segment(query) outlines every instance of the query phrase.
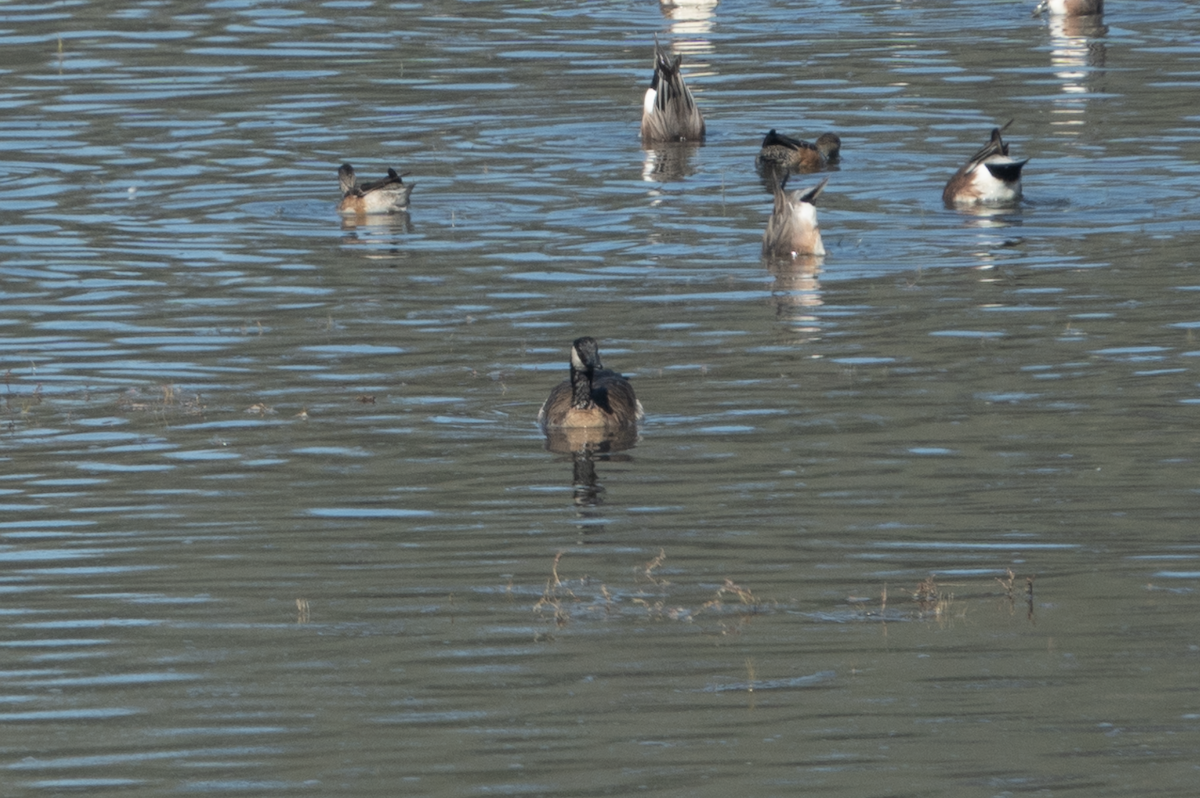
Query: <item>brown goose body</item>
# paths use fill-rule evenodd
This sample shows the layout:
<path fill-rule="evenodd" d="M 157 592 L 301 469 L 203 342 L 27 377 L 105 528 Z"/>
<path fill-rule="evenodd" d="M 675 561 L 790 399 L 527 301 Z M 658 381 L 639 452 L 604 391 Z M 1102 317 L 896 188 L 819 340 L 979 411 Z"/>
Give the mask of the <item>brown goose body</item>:
<path fill-rule="evenodd" d="M 569 378 L 554 387 L 538 413 L 538 423 L 545 428 L 602 428 L 608 430 L 616 430 L 638 424 L 644 417 L 644 411 L 628 379 L 613 371 L 603 368 L 599 355 L 597 342 L 592 337 L 581 337 L 572 343 Z"/>

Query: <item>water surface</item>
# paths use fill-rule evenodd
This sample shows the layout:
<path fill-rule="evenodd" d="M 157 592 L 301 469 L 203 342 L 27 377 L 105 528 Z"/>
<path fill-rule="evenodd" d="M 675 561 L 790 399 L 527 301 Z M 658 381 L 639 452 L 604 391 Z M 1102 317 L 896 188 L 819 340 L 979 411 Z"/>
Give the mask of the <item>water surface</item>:
<path fill-rule="evenodd" d="M 939 2 L 702 4 L 326 3 L 6 7 L 0 10 L 0 367 L 4 375 L 0 446 L 0 768 L 15 794 L 680 795 L 1192 795 L 1200 756 L 1197 500 L 1197 194 L 1197 10 L 1183 2 L 1114 3 L 1099 26 L 1030 19 L 1031 4 Z M 598 337 L 607 364 L 631 376 L 649 415 L 638 439 L 587 456 L 549 445 L 532 421 L 578 334 Z M 824 262 L 763 263 L 758 250 L 771 201 L 752 166 L 762 135 L 771 128 L 810 139 L 834 129 L 845 145 L 820 204 Z M 642 151 L 637 128 L 655 35 L 678 51 L 709 126 L 705 145 Z M 941 207 L 947 177 L 1007 119 L 1014 156 L 1030 158 L 1020 207 L 980 215 Z M 376 219 L 338 218 L 336 167 L 347 160 L 369 179 L 394 165 L 417 183 L 410 214 Z"/>

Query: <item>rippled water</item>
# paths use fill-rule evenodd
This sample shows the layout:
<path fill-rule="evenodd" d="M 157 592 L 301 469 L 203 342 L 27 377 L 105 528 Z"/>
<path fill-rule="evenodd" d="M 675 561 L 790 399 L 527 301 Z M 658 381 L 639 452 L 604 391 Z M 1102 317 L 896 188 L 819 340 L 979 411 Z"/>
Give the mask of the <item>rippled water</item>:
<path fill-rule="evenodd" d="M 904 2 L 758 4 L 258 3 L 0 5 L 0 392 L 0 778 L 5 794 L 686 795 L 1193 795 L 1200 759 L 1197 356 L 1200 10 L 1185 2 L 1112 3 L 1101 26 L 1030 19 L 1031 3 Z M 771 201 L 752 165 L 769 127 L 810 139 L 834 129 L 845 145 L 818 205 L 828 256 L 819 263 L 763 263 L 758 249 Z M 590 455 L 544 439 L 532 420 L 579 334 L 600 338 L 606 364 L 631 375 L 649 416 L 639 438 Z M 642 151 L 637 129 L 655 34 L 678 51 L 709 126 L 706 144 Z M 1010 117 L 1006 139 L 1027 165 L 1021 207 L 983 215 L 944 209 L 939 198 L 947 177 Z M 410 214 L 368 220 L 338 217 L 336 167 L 346 160 L 368 180 L 395 166 L 417 183 Z"/>

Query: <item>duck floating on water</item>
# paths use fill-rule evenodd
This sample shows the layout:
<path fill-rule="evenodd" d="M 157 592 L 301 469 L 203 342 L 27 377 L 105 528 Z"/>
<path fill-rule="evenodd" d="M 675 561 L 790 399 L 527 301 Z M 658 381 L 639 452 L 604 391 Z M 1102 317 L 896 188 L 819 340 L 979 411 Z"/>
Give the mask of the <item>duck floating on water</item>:
<path fill-rule="evenodd" d="M 344 214 L 376 214 L 393 213 L 407 209 L 415 183 L 404 184 L 402 180 L 403 175 L 397 173 L 395 169 L 389 168 L 386 177 L 378 181 L 358 185 L 353 167 L 348 163 L 344 163 L 338 170 L 339 181 L 343 196 L 337 210 Z"/>
<path fill-rule="evenodd" d="M 643 144 L 684 141 L 702 141 L 705 136 L 705 123 L 692 94 L 686 85 L 680 69 L 682 56 L 676 55 L 672 59 L 655 38 L 655 69 L 651 84 L 645 95 L 641 128 Z"/>
<path fill-rule="evenodd" d="M 825 188 L 828 177 L 812 188 L 789 193 L 784 190 L 788 175 L 784 175 L 774 186 L 774 207 L 763 236 L 762 257 L 787 258 L 806 255 L 822 256 L 826 253 L 818 227 L 815 201 Z"/>
<path fill-rule="evenodd" d="M 789 137 L 771 129 L 764 138 L 760 152 L 756 159 L 756 166 L 761 169 L 770 167 L 792 169 L 799 171 L 816 171 L 831 163 L 836 162 L 840 157 L 841 140 L 837 135 L 831 132 L 824 133 L 813 143 Z"/>
<path fill-rule="evenodd" d="M 1103 0 L 1041 0 L 1033 10 L 1032 16 L 1037 16 L 1048 11 L 1051 16 L 1061 16 L 1070 17 L 1099 15 L 1103 13 Z"/>
<path fill-rule="evenodd" d="M 993 129 L 988 143 L 954 174 L 945 187 L 943 194 L 943 202 L 949 206 L 986 205 L 998 206 L 1015 204 L 1022 198 L 1021 172 L 1028 159 L 1018 161 L 1009 156 L 1009 145 L 1003 142 L 1001 134 L 1014 120 L 1010 120 L 1004 126 Z"/>

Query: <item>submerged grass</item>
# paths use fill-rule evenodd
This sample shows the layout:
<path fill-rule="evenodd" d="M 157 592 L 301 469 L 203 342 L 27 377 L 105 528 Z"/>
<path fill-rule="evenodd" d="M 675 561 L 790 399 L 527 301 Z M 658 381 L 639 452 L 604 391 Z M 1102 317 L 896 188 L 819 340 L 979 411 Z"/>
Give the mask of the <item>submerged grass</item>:
<path fill-rule="evenodd" d="M 667 593 L 672 584 L 661 572 L 667 557 L 664 549 L 660 549 L 659 553 L 649 561 L 634 568 L 631 586 L 610 586 L 604 583 L 598 583 L 586 576 L 565 580 L 559 572 L 566 551 L 557 551 L 540 597 L 533 606 L 533 611 L 551 619 L 558 628 L 566 627 L 576 616 L 585 615 L 595 617 L 630 616 L 662 621 L 693 622 L 704 617 L 714 617 L 717 622 L 716 632 L 723 634 L 739 631 L 747 618 L 762 611 L 767 603 L 757 597 L 752 591 L 727 578 L 707 600 L 698 597 L 671 601 Z M 678 592 L 692 592 L 685 586 L 680 586 Z"/>
<path fill-rule="evenodd" d="M 637 618 L 688 623 L 708 621 L 702 632 L 723 635 L 740 633 L 751 618 L 778 608 L 778 602 L 761 598 L 751 589 L 727 577 L 713 592 L 704 593 L 702 585 L 687 585 L 675 574 L 674 581 L 666 576 L 667 553 L 662 549 L 650 560 L 634 567 L 630 585 L 601 583 L 588 576 L 563 577 L 566 550 L 556 552 L 540 596 L 531 609 L 562 629 L 576 619 Z M 987 582 L 941 581 L 933 573 L 893 599 L 890 607 L 888 584 L 882 586 L 877 605 L 869 598 L 849 598 L 857 613 L 841 620 L 861 619 L 930 621 L 943 625 L 966 618 L 969 610 L 981 600 L 995 601 L 998 597 L 1010 614 L 1016 610 L 1019 578 L 1011 569 L 1004 569 L 1004 575 Z M 1033 576 L 1024 577 L 1026 613 L 1029 623 L 1034 623 Z"/>
<path fill-rule="evenodd" d="M 0 401 L 4 431 L 15 432 L 20 426 L 35 425 L 71 424 L 81 417 L 98 412 L 131 415 L 149 414 L 165 423 L 176 417 L 204 416 L 206 405 L 199 395 L 185 396 L 174 385 L 167 383 L 157 386 L 151 394 L 144 393 L 141 388 L 131 388 L 116 394 L 85 388 L 80 391 L 44 393 L 42 382 L 32 383 L 10 369 L 3 374 L 4 389 Z"/>
<path fill-rule="evenodd" d="M 995 598 L 997 594 L 984 584 L 975 589 L 970 583 L 960 581 L 952 583 L 939 582 L 934 574 L 930 574 L 910 591 L 909 596 L 916 610 L 899 606 L 888 612 L 888 587 L 886 582 L 881 590 L 878 608 L 873 610 L 868 599 L 850 599 L 855 605 L 859 606 L 864 617 L 885 620 L 932 620 L 943 624 L 952 618 L 960 619 L 966 616 L 969 605 L 967 599 L 957 595 L 949 588 L 959 588 L 970 598 Z M 1006 568 L 1003 577 L 994 577 L 995 583 L 999 585 L 1003 592 L 1000 596 L 1010 614 L 1015 610 L 1016 602 L 1015 586 L 1018 578 L 1011 568 Z M 1028 621 L 1034 622 L 1033 584 L 1035 576 L 1026 576 L 1025 581 L 1025 599 Z"/>

